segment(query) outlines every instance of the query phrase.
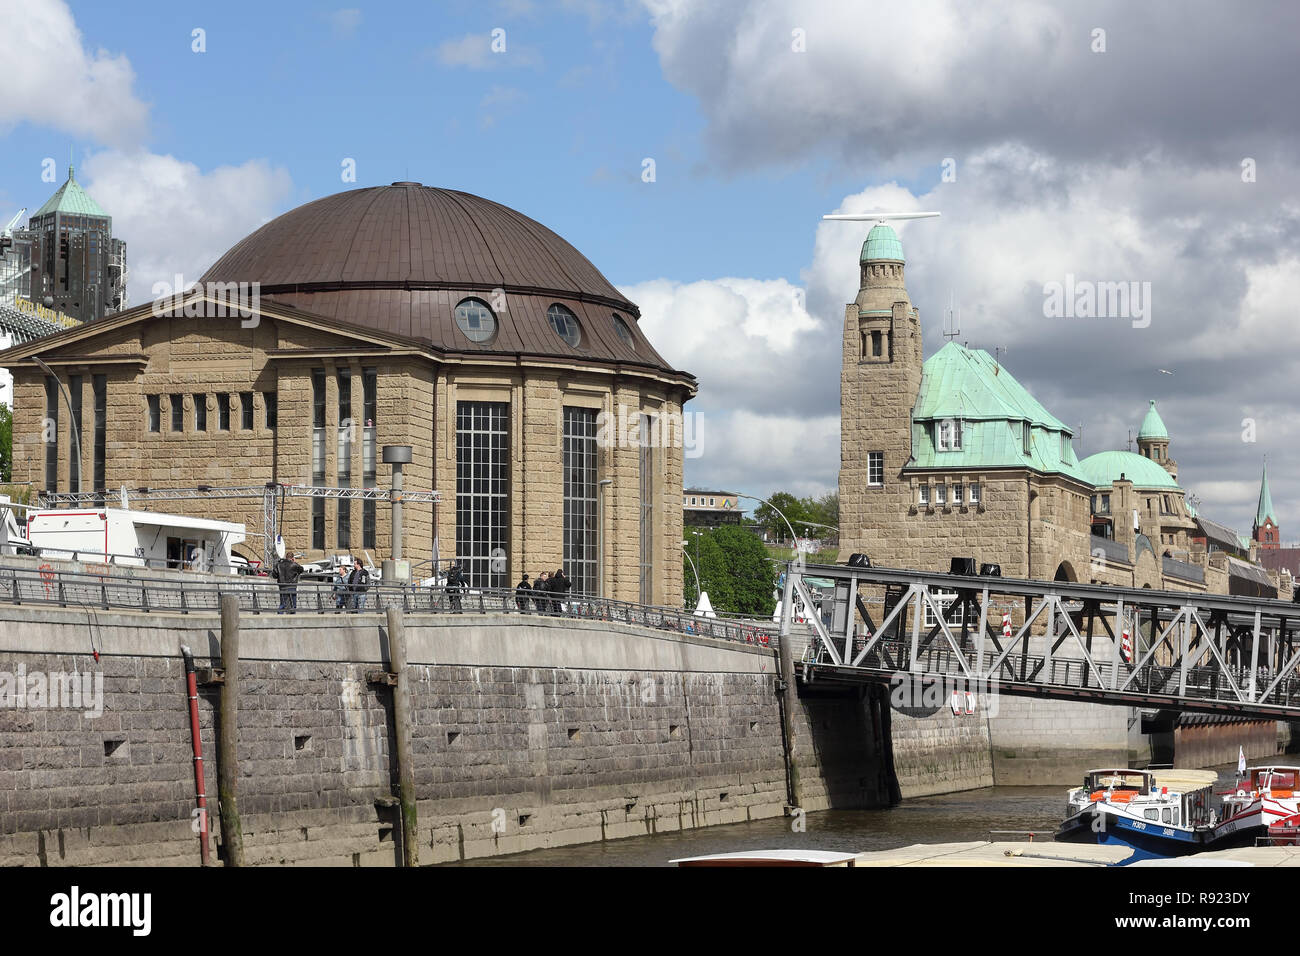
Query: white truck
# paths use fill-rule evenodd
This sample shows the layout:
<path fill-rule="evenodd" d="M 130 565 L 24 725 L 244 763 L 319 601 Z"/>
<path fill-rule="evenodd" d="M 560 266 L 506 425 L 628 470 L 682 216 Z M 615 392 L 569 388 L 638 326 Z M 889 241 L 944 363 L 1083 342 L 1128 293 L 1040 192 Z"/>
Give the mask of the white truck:
<path fill-rule="evenodd" d="M 246 562 L 230 550 L 245 539 L 244 524 L 178 515 L 117 508 L 27 509 L 25 521 L 19 521 L 7 498 L 0 496 L 0 511 L 4 512 L 3 528 L 0 532 L 0 553 L 35 553 L 49 558 L 110 563 L 123 566 L 200 570 L 216 573 L 236 573 Z"/>

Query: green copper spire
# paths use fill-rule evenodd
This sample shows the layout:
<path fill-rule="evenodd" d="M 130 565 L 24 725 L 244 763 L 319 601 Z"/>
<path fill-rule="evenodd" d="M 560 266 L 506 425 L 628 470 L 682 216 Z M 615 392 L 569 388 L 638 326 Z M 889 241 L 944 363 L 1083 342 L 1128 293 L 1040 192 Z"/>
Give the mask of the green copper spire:
<path fill-rule="evenodd" d="M 1268 484 L 1266 468 L 1265 464 L 1262 476 L 1260 493 L 1255 524 L 1256 528 L 1261 527 L 1269 520 L 1277 527 L 1278 522 L 1273 510 L 1273 505 Z"/>
<path fill-rule="evenodd" d="M 30 218 L 35 219 L 51 213 L 58 212 L 70 215 L 106 218 L 111 218 L 81 187 L 75 179 L 74 169 L 71 162 L 68 169 L 68 178 L 55 194 L 34 214 Z"/>
<path fill-rule="evenodd" d="M 1137 437 L 1139 441 L 1148 439 L 1165 440 L 1169 437 L 1165 426 L 1156 409 L 1156 402 L 1151 399 L 1149 409 L 1142 423 Z"/>

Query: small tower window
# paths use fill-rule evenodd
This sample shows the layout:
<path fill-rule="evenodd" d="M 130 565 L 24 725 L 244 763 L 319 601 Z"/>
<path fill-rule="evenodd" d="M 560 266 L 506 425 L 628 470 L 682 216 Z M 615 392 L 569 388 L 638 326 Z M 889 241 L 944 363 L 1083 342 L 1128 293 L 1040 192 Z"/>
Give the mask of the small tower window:
<path fill-rule="evenodd" d="M 871 336 L 872 340 L 872 357 L 881 357 L 883 353 L 883 333 L 879 331 L 874 331 Z"/>

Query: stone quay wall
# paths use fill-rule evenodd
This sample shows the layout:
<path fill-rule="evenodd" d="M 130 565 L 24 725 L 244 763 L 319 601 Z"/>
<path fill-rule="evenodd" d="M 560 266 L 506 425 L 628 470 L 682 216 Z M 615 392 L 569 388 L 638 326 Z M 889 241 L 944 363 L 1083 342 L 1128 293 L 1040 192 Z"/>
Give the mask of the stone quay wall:
<path fill-rule="evenodd" d="M 414 722 L 413 743 L 419 819 L 419 855 L 422 864 L 783 815 L 788 805 L 774 650 L 608 623 L 537 618 L 526 621 L 468 615 L 407 615 L 405 625 Z M 181 643 L 190 645 L 199 666 L 220 666 L 220 622 L 215 615 L 0 607 L 0 673 L 33 675 L 72 672 L 102 680 L 102 714 L 92 717 L 93 700 L 74 707 L 0 706 L 0 865 L 198 865 L 192 745 Z M 395 865 L 399 849 L 391 688 L 369 681 L 369 672 L 386 669 L 385 620 L 378 615 L 242 615 L 237 788 L 248 864 Z M 878 695 L 863 692 L 831 700 L 792 698 L 804 810 L 887 804 L 892 798 Z M 219 859 L 215 725 L 220 719 L 218 686 L 201 686 L 199 708 L 214 860 Z"/>

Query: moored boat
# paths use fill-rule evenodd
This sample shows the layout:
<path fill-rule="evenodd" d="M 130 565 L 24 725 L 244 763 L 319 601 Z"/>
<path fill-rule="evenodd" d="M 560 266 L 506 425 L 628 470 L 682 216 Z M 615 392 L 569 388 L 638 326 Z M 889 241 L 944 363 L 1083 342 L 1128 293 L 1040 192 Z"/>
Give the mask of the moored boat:
<path fill-rule="evenodd" d="M 1300 812 L 1279 820 L 1270 824 L 1268 828 L 1269 846 L 1300 846 Z"/>
<path fill-rule="evenodd" d="M 1057 830 L 1055 838 L 1063 842 L 1118 844 L 1132 848 L 1131 862 L 1141 859 L 1184 855 L 1202 850 L 1213 832 L 1211 800 L 1215 773 L 1206 771 L 1158 771 L 1113 768 L 1088 771 L 1082 786 L 1068 792 L 1066 819 Z"/>
<path fill-rule="evenodd" d="M 1211 848 L 1254 845 L 1258 837 L 1273 836 L 1272 827 L 1300 813 L 1300 767 L 1269 765 L 1249 769 L 1233 788 L 1222 793 L 1223 811 L 1210 842 Z M 1284 831 L 1285 827 L 1279 827 L 1279 834 Z"/>

